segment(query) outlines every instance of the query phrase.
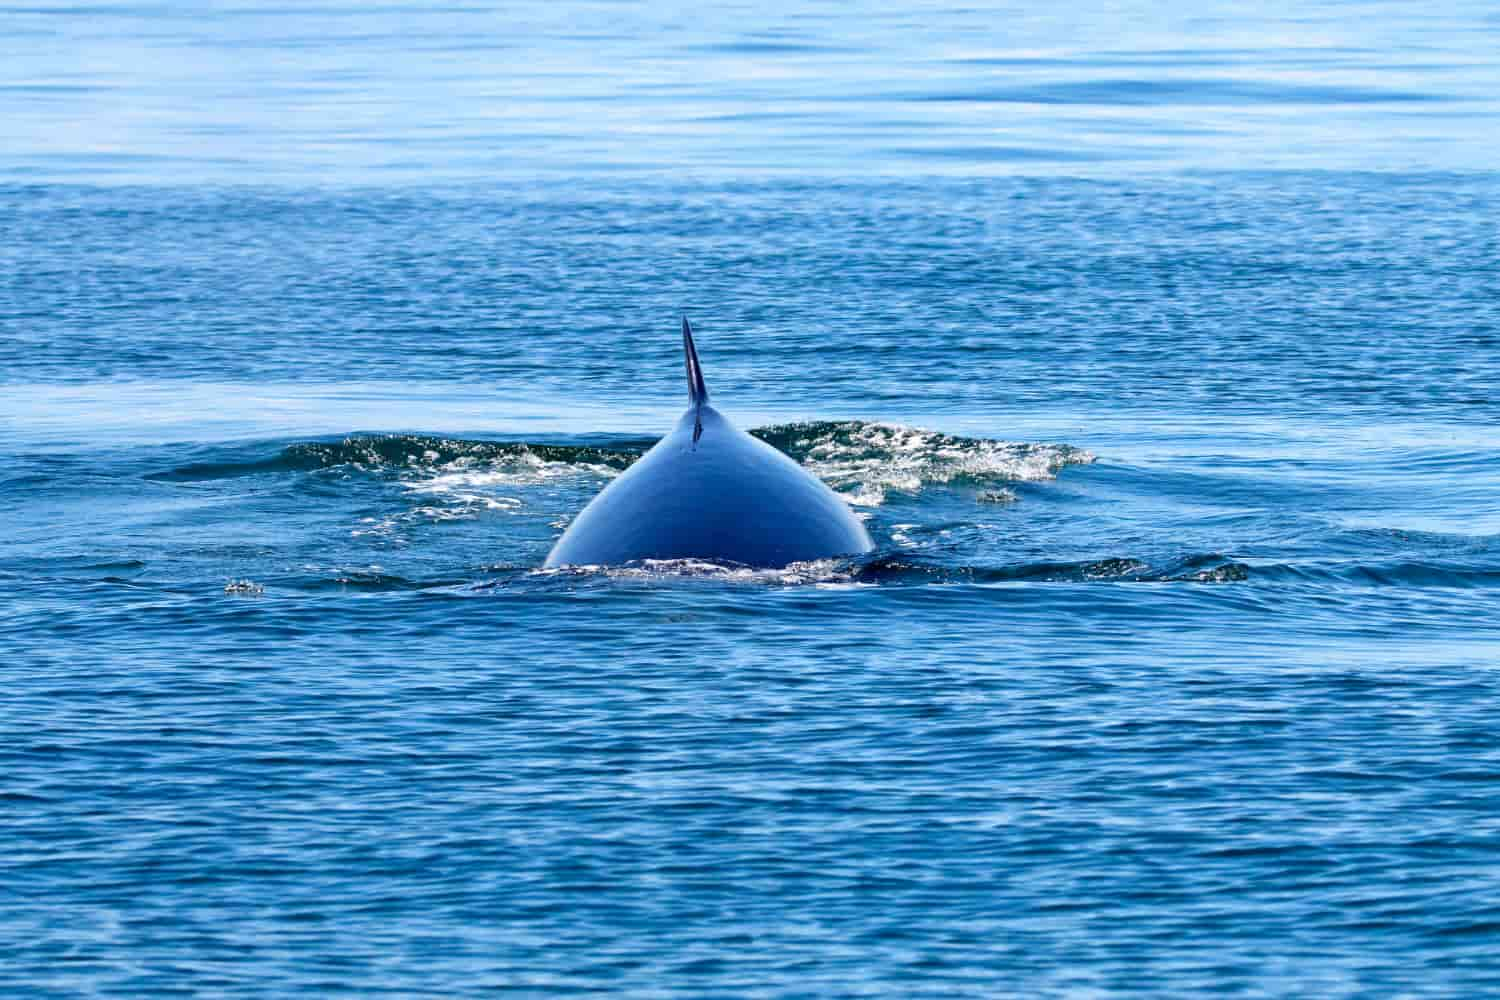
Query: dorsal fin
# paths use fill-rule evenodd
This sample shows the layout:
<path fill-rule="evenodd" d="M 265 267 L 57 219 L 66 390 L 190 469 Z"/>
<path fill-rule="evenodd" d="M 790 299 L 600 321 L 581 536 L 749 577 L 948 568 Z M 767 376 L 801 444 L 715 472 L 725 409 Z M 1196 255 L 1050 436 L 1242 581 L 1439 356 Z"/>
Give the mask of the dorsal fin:
<path fill-rule="evenodd" d="M 694 407 L 700 407 L 708 402 L 709 395 L 705 385 L 690 326 L 688 319 L 684 315 L 682 323 L 682 331 L 686 370 L 689 388 L 690 402 Z"/>

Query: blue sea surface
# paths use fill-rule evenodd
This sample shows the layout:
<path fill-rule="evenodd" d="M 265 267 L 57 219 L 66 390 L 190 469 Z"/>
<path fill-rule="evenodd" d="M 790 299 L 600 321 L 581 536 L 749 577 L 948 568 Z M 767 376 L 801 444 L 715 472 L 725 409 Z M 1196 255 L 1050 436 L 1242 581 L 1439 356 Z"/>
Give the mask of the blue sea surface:
<path fill-rule="evenodd" d="M 31 3 L 0 7 L 0 986 L 4 996 L 628 994 L 634 996 L 1475 996 L 1500 991 L 1500 12 L 1483 3 L 956 5 L 951 2 L 692 6 L 329 3 Z M 701 562 L 541 571 L 546 552 L 582 505 L 672 426 L 687 402 L 677 328 L 691 316 L 715 405 L 847 496 L 878 544 L 872 556 L 760 570 Z"/>

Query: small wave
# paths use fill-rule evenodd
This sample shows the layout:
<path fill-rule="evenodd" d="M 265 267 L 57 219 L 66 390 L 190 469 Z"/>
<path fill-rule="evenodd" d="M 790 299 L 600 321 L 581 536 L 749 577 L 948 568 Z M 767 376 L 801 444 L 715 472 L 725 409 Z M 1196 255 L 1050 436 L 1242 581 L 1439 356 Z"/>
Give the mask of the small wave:
<path fill-rule="evenodd" d="M 1442 93 L 1318 83 L 1281 82 L 1232 78 L 1195 77 L 1178 79 L 1147 78 L 1060 80 L 1036 84 L 982 86 L 960 91 L 902 95 L 911 100 L 951 103 L 1014 103 L 1052 105 L 1141 106 L 1237 106 L 1402 104 L 1446 102 L 1453 99 Z"/>
<path fill-rule="evenodd" d="M 1158 583 L 1223 583 L 1244 581 L 1250 577 L 1250 567 L 1215 553 L 1185 557 L 1167 564 L 1156 565 L 1131 557 L 1115 557 L 1073 562 L 1034 562 L 995 566 L 947 565 L 928 563 L 902 555 L 882 556 L 864 565 L 857 579 L 872 582 L 1005 583 L 1012 582 L 1057 583 L 1095 582 Z"/>
<path fill-rule="evenodd" d="M 625 445 L 614 447 L 539 444 L 491 441 L 417 435 L 350 436 L 337 443 L 312 443 L 293 445 L 282 452 L 286 458 L 308 468 L 349 466 L 361 471 L 391 471 L 414 470 L 446 472 L 514 466 L 524 468 L 564 467 L 605 468 L 618 472 L 633 463 L 652 442 L 636 447 Z"/>
<path fill-rule="evenodd" d="M 656 560 L 648 559 L 615 566 L 575 566 L 533 570 L 528 575 L 534 578 L 566 579 L 571 578 L 592 578 L 616 580 L 697 579 L 750 584 L 796 586 L 815 584 L 849 584 L 857 582 L 861 567 L 855 561 L 846 559 L 830 559 L 796 563 L 775 569 L 756 568 L 733 563 L 686 559 Z"/>
<path fill-rule="evenodd" d="M 1332 584 L 1374 587 L 1469 589 L 1489 590 L 1500 587 L 1500 566 L 1434 561 L 1390 560 L 1374 561 L 1283 563 L 1257 565 L 1256 574 L 1276 582 L 1312 583 L 1321 586 Z"/>
<path fill-rule="evenodd" d="M 1375 554 L 1412 559 L 1419 557 L 1430 559 L 1481 559 L 1500 554 L 1500 535 L 1479 535 L 1448 533 L 1380 527 L 1356 527 L 1338 530 L 1320 539 L 1320 545 L 1331 551 L 1365 557 Z"/>
<path fill-rule="evenodd" d="M 654 439 L 620 439 L 596 446 L 477 440 L 416 434 L 350 435 L 340 440 L 299 443 L 286 447 L 274 456 L 192 464 L 147 476 L 154 480 L 185 482 L 284 472 L 336 470 L 403 480 L 412 490 L 468 503 L 473 510 L 519 507 L 521 498 L 493 495 L 496 488 L 529 486 L 579 476 L 611 477 L 624 470 L 655 443 Z M 1095 456 L 1065 444 L 1026 443 L 964 437 L 899 424 L 859 421 L 785 423 L 752 430 L 752 434 L 791 456 L 855 504 L 868 507 L 881 505 L 890 491 L 917 492 L 925 485 L 964 481 L 988 484 L 1052 479 L 1065 466 L 1092 462 Z M 1002 487 L 983 492 L 982 501 L 1003 503 L 1016 499 L 1014 493 Z"/>
<path fill-rule="evenodd" d="M 1128 556 L 1075 562 L 1036 562 L 997 566 L 946 565 L 926 562 L 903 555 L 884 554 L 862 559 L 833 559 L 793 564 L 779 569 L 758 569 L 735 564 L 693 560 L 647 560 L 616 566 L 581 566 L 531 570 L 526 576 L 535 579 L 649 580 L 686 578 L 768 585 L 888 585 L 946 583 L 993 583 L 1016 582 L 1050 583 L 1089 582 L 1224 583 L 1248 580 L 1250 567 L 1216 554 L 1195 555 L 1157 566 Z"/>
<path fill-rule="evenodd" d="M 622 442 L 614 446 L 556 445 L 477 440 L 414 434 L 388 434 L 384 435 L 352 435 L 335 442 L 307 442 L 290 445 L 273 456 L 245 460 L 196 463 L 148 475 L 147 479 L 162 481 L 197 481 L 282 472 L 340 469 L 379 475 L 394 475 L 412 471 L 453 471 L 500 466 L 605 468 L 617 472 L 629 466 L 652 442 Z"/>
<path fill-rule="evenodd" d="M 343 570 L 332 576 L 319 576 L 303 582 L 303 589 L 315 591 L 321 590 L 385 592 L 423 590 L 440 586 L 453 582 L 446 580 L 413 580 L 396 574 L 385 572 L 376 566 L 365 569 Z"/>
<path fill-rule="evenodd" d="M 790 455 L 861 507 L 881 505 L 890 491 L 917 492 L 924 485 L 956 482 L 1039 481 L 1053 479 L 1064 466 L 1094 462 L 1094 455 L 1065 444 L 1027 443 L 962 437 L 904 425 L 858 421 L 783 424 L 757 429 L 751 433 Z M 1015 495 L 1004 489 L 983 495 L 988 502 L 1007 502 Z"/>
<path fill-rule="evenodd" d="M 611 566 L 573 566 L 550 569 L 524 564 L 497 564 L 429 575 L 401 576 L 377 566 L 328 570 L 304 576 L 281 576 L 266 584 L 234 578 L 222 587 L 226 594 L 257 597 L 273 583 L 278 591 L 334 592 L 452 591 L 458 594 L 560 585 L 700 581 L 705 583 L 781 587 L 840 587 L 1013 584 L 1195 584 L 1224 585 L 1256 580 L 1266 584 L 1311 584 L 1321 589 L 1333 585 L 1369 587 L 1416 587 L 1488 590 L 1500 586 L 1500 569 L 1432 564 L 1334 564 L 1247 563 L 1218 553 L 1194 554 L 1159 562 L 1124 555 L 1074 561 L 1037 561 L 983 565 L 952 563 L 889 550 L 866 557 L 819 560 L 770 569 L 703 560 L 647 560 Z M 139 581 L 108 578 L 103 581 L 134 587 Z"/>

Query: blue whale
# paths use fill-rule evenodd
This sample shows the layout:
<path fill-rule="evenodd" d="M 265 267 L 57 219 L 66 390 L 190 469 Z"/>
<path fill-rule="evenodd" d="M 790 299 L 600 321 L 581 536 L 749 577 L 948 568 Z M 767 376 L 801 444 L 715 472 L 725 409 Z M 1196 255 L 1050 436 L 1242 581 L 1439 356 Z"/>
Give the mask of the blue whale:
<path fill-rule="evenodd" d="M 864 554 L 874 547 L 868 532 L 840 496 L 782 452 L 738 429 L 710 405 L 689 322 L 684 318 L 682 332 L 691 406 L 671 432 L 595 497 L 573 521 L 548 555 L 544 567 L 618 564 L 641 560 L 691 559 L 766 568 L 819 559 Z"/>

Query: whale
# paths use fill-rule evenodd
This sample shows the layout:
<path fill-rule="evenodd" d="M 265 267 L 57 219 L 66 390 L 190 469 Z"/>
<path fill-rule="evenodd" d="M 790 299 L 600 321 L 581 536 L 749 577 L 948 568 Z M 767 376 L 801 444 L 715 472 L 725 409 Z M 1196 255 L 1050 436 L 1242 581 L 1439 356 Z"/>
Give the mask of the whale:
<path fill-rule="evenodd" d="M 843 498 L 785 454 L 739 429 L 710 403 L 691 327 L 685 316 L 682 322 L 683 352 L 688 384 L 689 407 L 671 431 L 598 494 L 571 522 L 545 559 L 544 568 L 615 565 L 653 560 L 688 560 L 762 568 L 776 568 L 807 561 L 863 555 L 875 548 L 869 534 Z"/>

